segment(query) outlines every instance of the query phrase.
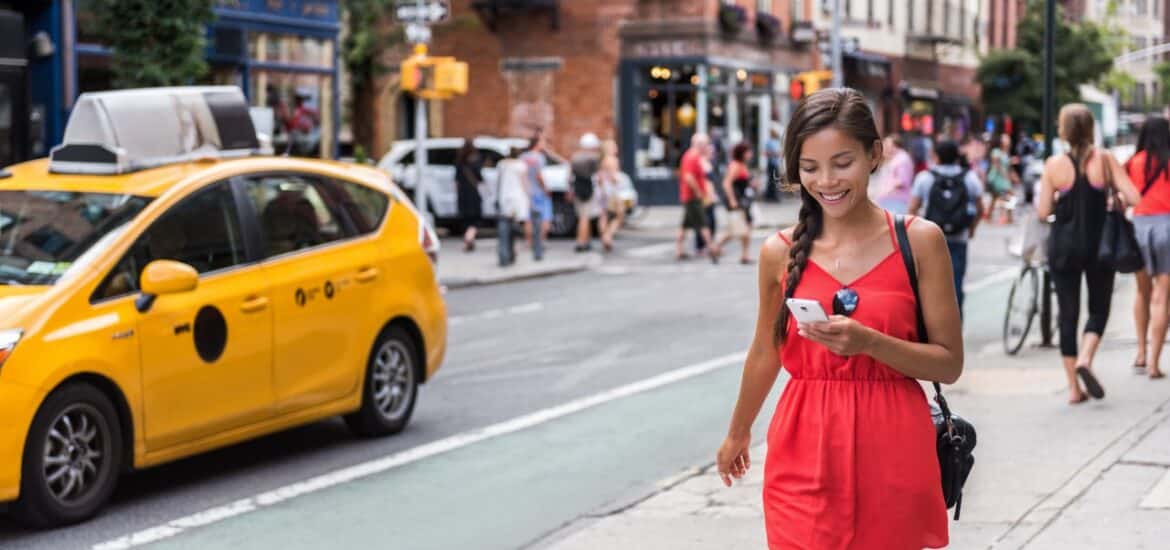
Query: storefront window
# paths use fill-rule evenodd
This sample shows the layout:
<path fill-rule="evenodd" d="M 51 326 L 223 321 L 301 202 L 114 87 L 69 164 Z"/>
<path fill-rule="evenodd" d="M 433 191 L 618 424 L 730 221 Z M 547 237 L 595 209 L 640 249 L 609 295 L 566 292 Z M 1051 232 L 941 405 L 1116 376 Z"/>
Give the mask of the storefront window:
<path fill-rule="evenodd" d="M 657 65 L 643 69 L 638 74 L 638 80 L 641 85 L 638 109 L 638 136 L 635 154 L 635 165 L 639 179 L 666 179 L 671 177 L 695 130 L 698 116 L 697 97 L 699 78 L 694 65 Z"/>
<path fill-rule="evenodd" d="M 262 33 L 250 33 L 248 39 L 249 57 L 255 61 L 322 68 L 331 68 L 333 59 L 332 42 L 316 38 L 284 34 Z"/>
<path fill-rule="evenodd" d="M 333 96 L 332 78 L 327 75 L 266 70 L 253 70 L 251 74 L 251 88 L 249 96 L 254 107 L 266 107 L 273 118 L 273 146 L 277 154 L 288 153 L 295 156 L 316 157 L 326 157 L 332 154 L 335 123 L 332 106 L 335 100 Z"/>

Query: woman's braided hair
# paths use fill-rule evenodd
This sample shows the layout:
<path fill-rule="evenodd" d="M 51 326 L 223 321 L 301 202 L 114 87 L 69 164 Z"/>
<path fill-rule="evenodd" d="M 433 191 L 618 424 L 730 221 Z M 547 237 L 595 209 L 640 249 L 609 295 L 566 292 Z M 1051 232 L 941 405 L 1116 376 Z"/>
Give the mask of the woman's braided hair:
<path fill-rule="evenodd" d="M 792 297 L 807 266 L 814 242 L 820 235 L 823 228 L 823 212 L 820 205 L 800 182 L 800 155 L 804 141 L 809 137 L 829 127 L 835 127 L 862 143 L 867 149 L 881 139 L 873 115 L 862 94 L 850 88 L 831 88 L 815 92 L 802 101 L 793 114 L 786 129 L 783 149 L 787 188 L 798 189 L 802 203 L 790 248 L 784 288 L 784 300 Z M 778 343 L 784 339 L 790 316 L 788 308 L 781 304 L 773 329 L 774 338 Z"/>

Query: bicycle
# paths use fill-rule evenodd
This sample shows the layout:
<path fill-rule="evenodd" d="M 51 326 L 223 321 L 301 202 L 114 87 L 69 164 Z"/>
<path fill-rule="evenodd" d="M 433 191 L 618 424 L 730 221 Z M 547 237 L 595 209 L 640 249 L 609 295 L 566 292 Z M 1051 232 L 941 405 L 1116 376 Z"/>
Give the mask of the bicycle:
<path fill-rule="evenodd" d="M 1022 349 L 1036 317 L 1040 316 L 1041 346 L 1049 347 L 1055 335 L 1057 316 L 1053 297 L 1055 292 L 1041 245 L 1047 240 L 1047 225 L 1030 219 L 1025 224 L 1017 250 L 1015 245 L 1009 247 L 1009 253 L 1020 257 L 1024 264 L 1019 274 L 1013 281 L 1009 293 L 1003 328 L 1003 341 L 1005 352 L 1009 355 L 1015 355 Z"/>

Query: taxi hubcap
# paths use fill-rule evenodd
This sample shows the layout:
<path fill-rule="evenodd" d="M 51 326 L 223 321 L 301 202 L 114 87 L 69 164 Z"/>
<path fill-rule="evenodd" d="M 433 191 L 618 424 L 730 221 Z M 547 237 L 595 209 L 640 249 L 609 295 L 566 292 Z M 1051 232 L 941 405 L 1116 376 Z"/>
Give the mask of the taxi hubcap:
<path fill-rule="evenodd" d="M 373 375 L 373 399 L 379 411 L 387 420 L 399 420 L 405 412 L 411 398 L 414 372 L 411 363 L 411 355 L 402 343 L 397 341 L 388 341 L 380 348 L 375 356 Z"/>
<path fill-rule="evenodd" d="M 45 481 L 52 495 L 61 502 L 69 504 L 87 496 L 98 481 L 106 457 L 103 450 L 108 436 L 96 410 L 87 404 L 74 404 L 67 408 L 52 422 L 44 444 L 43 469 Z"/>

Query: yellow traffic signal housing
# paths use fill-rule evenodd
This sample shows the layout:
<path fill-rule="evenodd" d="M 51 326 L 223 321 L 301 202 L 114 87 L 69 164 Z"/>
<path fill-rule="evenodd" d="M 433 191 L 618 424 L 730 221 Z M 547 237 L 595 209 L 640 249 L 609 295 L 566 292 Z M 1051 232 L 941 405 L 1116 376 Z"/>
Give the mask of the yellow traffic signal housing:
<path fill-rule="evenodd" d="M 469 76 L 468 63 L 456 61 L 452 58 L 442 58 L 443 61 L 435 65 L 434 82 L 434 88 L 439 94 L 462 95 L 467 93 Z"/>
<path fill-rule="evenodd" d="M 427 99 L 447 99 L 455 95 L 466 94 L 468 89 L 468 65 L 451 57 L 428 57 L 424 55 L 415 55 L 404 61 L 400 67 L 402 90 L 410 92 L 419 97 Z"/>
<path fill-rule="evenodd" d="M 833 76 L 832 71 L 826 70 L 814 70 L 799 73 L 792 78 L 801 82 L 802 88 L 802 97 L 805 97 L 823 88 L 830 87 Z"/>

